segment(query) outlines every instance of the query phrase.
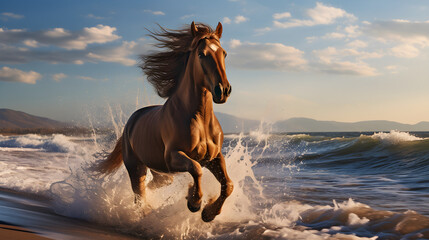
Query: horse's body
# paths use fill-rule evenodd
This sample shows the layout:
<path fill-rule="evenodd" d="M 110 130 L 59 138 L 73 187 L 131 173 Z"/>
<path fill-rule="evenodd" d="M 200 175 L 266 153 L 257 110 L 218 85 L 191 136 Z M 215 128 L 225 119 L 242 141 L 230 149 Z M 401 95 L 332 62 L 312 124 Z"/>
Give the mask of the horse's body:
<path fill-rule="evenodd" d="M 215 201 L 206 205 L 201 215 L 204 221 L 211 221 L 218 215 L 225 200 L 232 193 L 233 185 L 226 172 L 225 161 L 221 151 L 223 140 L 223 133 L 220 125 L 214 114 L 212 101 L 219 103 L 225 103 L 232 89 L 226 77 L 224 59 L 226 54 L 219 42 L 222 32 L 222 26 L 220 22 L 214 32 L 206 25 L 195 26 L 192 22 L 190 29 L 169 32 L 161 27 L 163 33 L 153 33 L 152 37 L 161 42 L 160 46 L 172 50 L 163 56 L 163 52 L 143 57 L 144 62 L 142 68 L 148 76 L 149 81 L 155 86 L 160 96 L 169 97 L 164 105 L 145 107 L 134 112 L 127 122 L 122 135 L 113 151 L 106 160 L 99 165 L 99 170 L 103 172 L 111 172 L 121 165 L 122 159 L 129 174 L 133 191 L 138 199 L 144 198 L 145 190 L 144 183 L 148 167 L 153 175 L 152 186 L 157 187 L 170 182 L 171 178 L 162 173 L 190 172 L 195 182 L 188 192 L 188 208 L 194 212 L 200 210 L 202 194 L 201 186 L 202 167 L 208 168 L 221 184 L 221 194 Z M 176 68 L 183 67 L 174 74 L 170 72 L 160 72 L 169 65 L 159 62 L 177 51 Z M 178 45 L 188 48 L 180 51 Z M 187 41 L 180 42 L 180 36 Z"/>

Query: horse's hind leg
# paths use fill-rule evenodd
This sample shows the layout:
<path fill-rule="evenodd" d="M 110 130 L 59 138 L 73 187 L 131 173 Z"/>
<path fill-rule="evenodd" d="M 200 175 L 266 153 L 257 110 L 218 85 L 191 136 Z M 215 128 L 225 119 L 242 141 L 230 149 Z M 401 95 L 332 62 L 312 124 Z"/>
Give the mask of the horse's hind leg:
<path fill-rule="evenodd" d="M 133 164 L 129 165 L 125 165 L 128 171 L 131 183 L 132 189 L 135 195 L 135 203 L 136 203 L 140 204 L 146 200 L 145 195 L 145 182 L 147 170 L 146 166 L 142 164 L 132 165 Z"/>
<path fill-rule="evenodd" d="M 135 203 L 141 204 L 145 199 L 145 182 L 147 171 L 147 167 L 139 159 L 134 153 L 131 147 L 127 141 L 123 147 L 124 151 L 123 152 L 123 158 L 124 164 L 128 172 L 130 178 L 132 189 L 135 195 Z"/>
<path fill-rule="evenodd" d="M 232 193 L 233 189 L 233 184 L 228 175 L 226 171 L 225 161 L 223 156 L 221 153 L 218 158 L 216 158 L 209 162 L 206 166 L 213 174 L 216 178 L 221 184 L 221 192 L 219 197 L 213 202 L 205 206 L 202 212 L 202 217 L 203 221 L 208 222 L 212 221 L 216 216 L 216 215 L 220 214 L 223 204 L 227 197 Z"/>

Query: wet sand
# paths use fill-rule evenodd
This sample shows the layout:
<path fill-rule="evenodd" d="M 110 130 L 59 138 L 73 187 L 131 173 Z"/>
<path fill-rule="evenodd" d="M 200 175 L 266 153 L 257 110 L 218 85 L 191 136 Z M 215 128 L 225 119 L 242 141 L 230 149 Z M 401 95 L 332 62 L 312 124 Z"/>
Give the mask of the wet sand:
<path fill-rule="evenodd" d="M 133 240 L 138 238 L 116 232 L 105 227 L 96 225 L 82 220 L 69 218 L 56 214 L 50 207 L 50 199 L 36 195 L 18 192 L 6 189 L 0 188 L 0 239 L 16 240 L 27 239 L 41 240 L 52 239 L 59 239 L 63 240 L 74 239 L 114 240 L 112 239 L 127 240 Z"/>

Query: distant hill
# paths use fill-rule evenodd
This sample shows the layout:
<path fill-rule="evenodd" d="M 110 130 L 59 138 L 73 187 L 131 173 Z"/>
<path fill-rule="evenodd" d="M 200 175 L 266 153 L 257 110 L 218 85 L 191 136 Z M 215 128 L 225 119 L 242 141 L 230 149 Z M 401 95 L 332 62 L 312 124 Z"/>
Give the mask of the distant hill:
<path fill-rule="evenodd" d="M 57 128 L 61 128 L 69 126 L 68 124 L 57 121 L 47 118 L 31 115 L 24 112 L 7 109 L 0 109 L 0 129 L 34 129 L 47 128 L 52 129 Z"/>
<path fill-rule="evenodd" d="M 391 121 L 378 120 L 372 121 L 363 121 L 351 123 L 331 121 L 320 121 L 308 118 L 292 118 L 290 119 L 276 122 L 273 126 L 273 131 L 278 132 L 350 132 L 355 131 L 359 132 L 368 131 L 388 131 L 392 130 L 405 131 L 429 131 L 429 122 L 422 122 L 413 125 L 400 123 Z"/>
<path fill-rule="evenodd" d="M 421 122 L 414 125 L 382 120 L 367 121 L 363 121 L 351 123 L 332 121 L 321 121 L 308 118 L 289 118 L 291 119 L 275 122 L 272 126 L 272 131 L 275 132 L 364 132 L 366 131 L 371 132 L 395 130 L 402 131 L 429 131 L 429 122 Z M 222 113 L 215 113 L 219 120 L 225 133 L 229 133 L 248 132 L 257 129 L 260 125 L 260 121 L 245 119 Z"/>

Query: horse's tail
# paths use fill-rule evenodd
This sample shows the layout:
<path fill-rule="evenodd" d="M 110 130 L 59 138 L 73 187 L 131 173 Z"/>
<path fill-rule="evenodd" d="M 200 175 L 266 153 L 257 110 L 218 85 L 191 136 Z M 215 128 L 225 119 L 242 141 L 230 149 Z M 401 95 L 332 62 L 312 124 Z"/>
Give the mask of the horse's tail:
<path fill-rule="evenodd" d="M 108 174 L 112 173 L 118 169 L 121 165 L 123 161 L 122 154 L 122 148 L 123 136 L 121 136 L 118 140 L 114 149 L 108 156 L 107 159 L 104 160 L 99 163 L 95 166 L 95 169 L 104 174 Z"/>

